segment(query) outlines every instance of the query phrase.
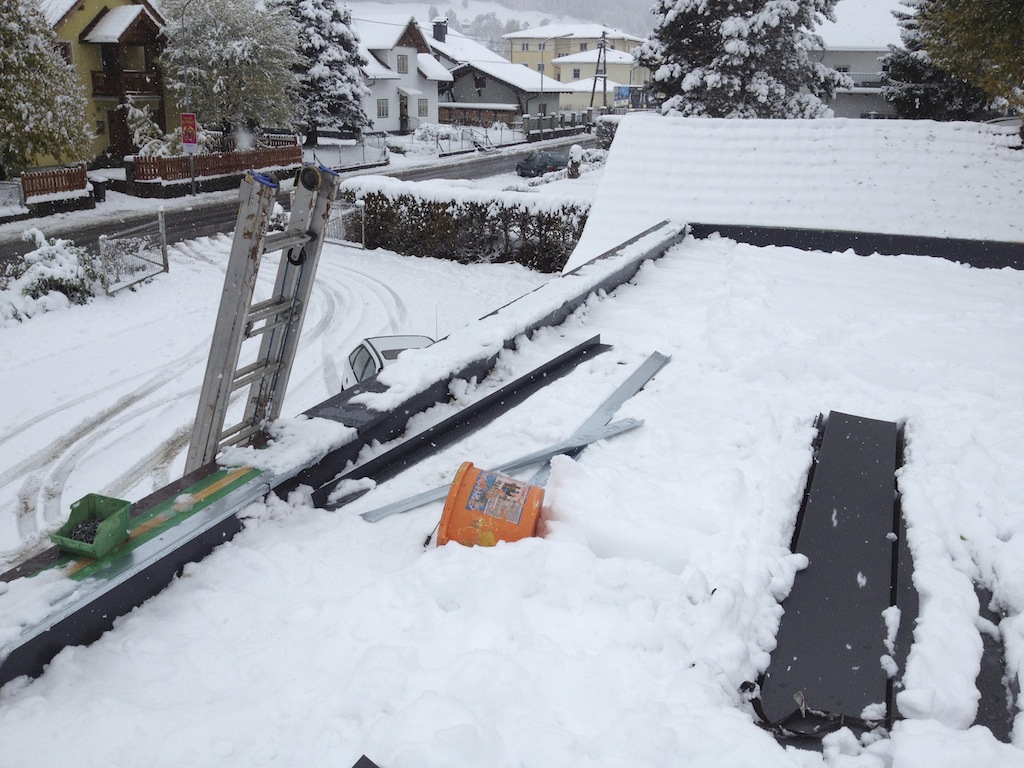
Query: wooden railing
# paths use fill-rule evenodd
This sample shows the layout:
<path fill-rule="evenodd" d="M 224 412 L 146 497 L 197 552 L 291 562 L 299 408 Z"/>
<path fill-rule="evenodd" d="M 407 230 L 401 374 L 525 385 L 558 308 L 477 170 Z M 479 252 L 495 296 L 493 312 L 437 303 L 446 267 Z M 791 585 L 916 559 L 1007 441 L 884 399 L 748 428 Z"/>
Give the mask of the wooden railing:
<path fill-rule="evenodd" d="M 84 191 L 87 186 L 86 166 L 82 164 L 76 166 L 24 172 L 21 177 L 22 186 L 25 200 L 34 197 L 50 194 L 55 194 L 67 192 Z"/>
<path fill-rule="evenodd" d="M 235 173 L 246 170 L 273 167 L 285 167 L 301 163 L 302 159 L 302 148 L 298 146 L 288 146 L 239 152 L 202 154 L 195 155 L 195 173 L 197 177 L 223 175 Z M 191 177 L 188 156 L 165 157 L 159 156 L 135 156 L 132 161 L 134 165 L 133 179 L 137 181 L 148 181 L 161 179 L 165 181 L 180 181 Z"/>
<path fill-rule="evenodd" d="M 156 95 L 160 93 L 160 85 L 157 73 L 153 71 L 126 70 L 121 72 L 105 71 L 91 71 L 93 95 L 119 96 L 121 92 L 133 94 Z"/>

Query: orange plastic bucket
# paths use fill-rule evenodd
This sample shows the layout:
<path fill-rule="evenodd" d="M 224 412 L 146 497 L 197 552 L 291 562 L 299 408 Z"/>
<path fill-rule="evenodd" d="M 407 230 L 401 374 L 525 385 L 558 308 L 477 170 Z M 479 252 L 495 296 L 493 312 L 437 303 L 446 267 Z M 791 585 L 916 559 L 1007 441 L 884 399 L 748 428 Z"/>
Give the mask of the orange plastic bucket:
<path fill-rule="evenodd" d="M 544 489 L 515 479 L 505 474 L 477 469 L 471 462 L 464 462 L 459 468 L 447 497 L 438 531 L 438 546 L 453 541 L 469 546 L 493 546 L 499 541 L 514 541 L 535 535 L 544 495 Z"/>

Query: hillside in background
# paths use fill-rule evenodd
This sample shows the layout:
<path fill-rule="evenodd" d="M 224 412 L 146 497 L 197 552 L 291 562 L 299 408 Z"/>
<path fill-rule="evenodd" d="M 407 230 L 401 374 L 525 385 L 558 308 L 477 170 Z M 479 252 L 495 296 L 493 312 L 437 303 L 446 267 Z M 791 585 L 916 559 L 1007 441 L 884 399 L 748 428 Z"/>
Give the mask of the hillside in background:
<path fill-rule="evenodd" d="M 502 27 L 501 33 L 513 30 L 504 28 L 511 24 L 515 29 L 541 26 L 548 23 L 577 22 L 599 23 L 639 36 L 648 35 L 653 28 L 654 19 L 650 11 L 652 0 L 546 0 L 505 0 L 501 2 L 478 0 L 457 0 L 453 2 L 438 0 L 419 2 L 376 0 L 369 2 L 350 0 L 349 4 L 355 15 L 374 12 L 388 14 L 415 15 L 418 20 L 428 21 L 432 16 L 445 15 L 469 36 L 479 36 L 477 30 L 484 30 L 487 26 L 484 17 L 490 17 Z"/>

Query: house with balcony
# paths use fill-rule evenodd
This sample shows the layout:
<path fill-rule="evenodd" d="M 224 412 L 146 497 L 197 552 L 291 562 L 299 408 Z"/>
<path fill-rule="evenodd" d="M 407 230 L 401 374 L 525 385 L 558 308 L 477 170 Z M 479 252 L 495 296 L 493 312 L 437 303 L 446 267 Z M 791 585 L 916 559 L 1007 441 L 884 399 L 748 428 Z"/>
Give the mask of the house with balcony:
<path fill-rule="evenodd" d="M 600 74 L 616 82 L 643 84 L 650 80 L 650 74 L 646 69 L 633 67 L 632 49 L 644 42 L 642 38 L 599 24 L 550 24 L 505 34 L 501 37 L 509 43 L 508 60 L 563 83 L 573 82 Z M 598 73 L 599 64 L 605 66 L 605 72 Z"/>
<path fill-rule="evenodd" d="M 124 109 L 119 109 L 130 96 L 138 106 L 147 106 L 156 123 L 166 130 L 166 105 L 161 81 L 155 62 L 161 49 L 160 31 L 165 22 L 155 7 L 145 0 L 49 0 L 40 5 L 48 22 L 55 31 L 62 54 L 75 71 L 87 97 L 87 117 L 94 136 L 92 146 L 94 158 L 103 155 L 119 158 L 133 151 Z M 40 158 L 40 165 L 47 164 L 45 158 Z"/>
<path fill-rule="evenodd" d="M 367 63 L 363 68 L 364 80 L 372 93 L 364 106 L 372 124 L 368 131 L 372 133 L 388 132 L 403 133 L 414 131 L 421 123 L 438 123 L 439 89 L 449 87 L 454 77 L 434 56 L 428 38 L 413 17 L 376 16 L 372 19 L 352 16 L 352 27 L 360 42 L 360 49 Z"/>
<path fill-rule="evenodd" d="M 883 118 L 896 116 L 896 111 L 882 96 L 884 66 L 881 59 L 889 53 L 889 45 L 901 45 L 900 30 L 892 11 L 905 9 L 898 0 L 843 0 L 835 9 L 836 22 L 826 21 L 816 30 L 823 42 L 822 48 L 810 50 L 811 57 L 846 75 L 852 80 L 852 87 L 837 90 L 830 105 L 836 117 L 859 118 Z"/>
<path fill-rule="evenodd" d="M 552 59 L 552 64 L 555 68 L 556 79 L 572 87 L 574 96 L 564 101 L 563 106 L 571 108 L 606 107 L 640 108 L 645 105 L 650 73 L 647 68 L 638 66 L 631 52 L 600 47 L 596 49 L 570 54 Z"/>

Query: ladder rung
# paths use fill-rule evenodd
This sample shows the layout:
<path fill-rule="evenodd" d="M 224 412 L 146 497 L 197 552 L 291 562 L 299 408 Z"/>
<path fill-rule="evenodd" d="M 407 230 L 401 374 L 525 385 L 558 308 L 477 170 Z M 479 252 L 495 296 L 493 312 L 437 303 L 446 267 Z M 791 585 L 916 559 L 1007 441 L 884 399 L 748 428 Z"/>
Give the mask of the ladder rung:
<path fill-rule="evenodd" d="M 270 374 L 275 372 L 280 369 L 280 362 L 258 361 L 257 362 L 237 370 L 232 381 L 232 386 L 233 390 L 238 389 L 244 386 L 265 378 Z"/>
<path fill-rule="evenodd" d="M 220 448 L 228 447 L 242 442 L 260 431 L 260 427 L 246 422 L 242 422 L 221 433 L 219 444 Z"/>
<path fill-rule="evenodd" d="M 268 252 L 284 250 L 300 245 L 304 245 L 308 243 L 313 239 L 313 235 L 307 232 L 287 231 L 275 232 L 267 235 L 264 239 L 263 251 Z"/>
<path fill-rule="evenodd" d="M 293 306 L 297 306 L 299 302 L 296 300 L 281 298 L 280 297 L 253 304 L 250 308 L 247 318 L 250 322 L 254 322 L 266 317 L 268 317 L 285 312 L 290 312 Z"/>
<path fill-rule="evenodd" d="M 296 317 L 296 312 L 302 302 L 297 299 L 289 300 L 281 298 L 264 301 L 253 306 L 247 316 L 247 322 L 244 333 L 247 338 L 251 338 L 257 335 L 289 323 Z M 254 325 L 261 320 L 278 317 L 257 328 Z"/>
<path fill-rule="evenodd" d="M 254 328 L 251 321 L 247 324 L 244 335 L 248 338 L 252 338 L 258 335 L 290 323 L 293 317 L 289 316 L 283 317 L 271 322 L 268 322 L 258 328 Z"/>

